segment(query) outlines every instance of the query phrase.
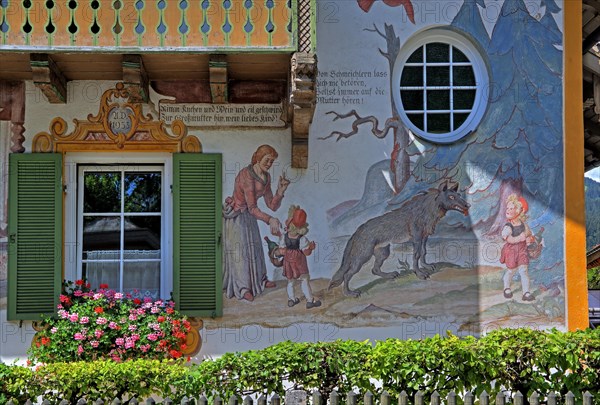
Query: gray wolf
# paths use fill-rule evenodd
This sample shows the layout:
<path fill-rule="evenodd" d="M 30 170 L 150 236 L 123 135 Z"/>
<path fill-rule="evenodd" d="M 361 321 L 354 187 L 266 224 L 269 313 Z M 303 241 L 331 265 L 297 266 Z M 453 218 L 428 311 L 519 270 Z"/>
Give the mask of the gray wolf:
<path fill-rule="evenodd" d="M 450 209 L 468 215 L 469 205 L 458 192 L 458 183 L 451 184 L 447 181 L 436 187 L 417 194 L 397 208 L 382 215 L 371 219 L 359 226 L 346 244 L 341 265 L 330 281 L 328 291 L 342 284 L 345 295 L 357 297 L 361 292 L 349 288 L 349 280 L 362 269 L 361 268 L 373 255 L 376 259 L 371 273 L 387 279 L 399 277 L 399 272 L 381 272 L 382 263 L 390 256 L 390 246 L 392 242 L 399 243 L 410 241 L 413 246 L 413 270 L 418 278 L 427 279 L 429 274 L 425 269 L 432 271 L 435 269 L 425 261 L 427 240 L 435 231 L 436 225 L 446 214 Z M 421 261 L 423 269 L 418 265 Z"/>

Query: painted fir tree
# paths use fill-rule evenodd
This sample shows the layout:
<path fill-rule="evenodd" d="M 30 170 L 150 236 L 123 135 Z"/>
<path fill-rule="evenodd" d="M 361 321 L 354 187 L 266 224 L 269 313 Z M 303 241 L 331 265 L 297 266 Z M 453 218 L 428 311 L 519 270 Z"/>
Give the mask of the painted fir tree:
<path fill-rule="evenodd" d="M 453 26 L 460 29 L 465 32 L 469 33 L 484 49 L 488 46 L 490 39 L 489 35 L 486 29 L 481 16 L 480 7 L 485 10 L 486 6 L 484 0 L 465 0 L 451 24 Z"/>
<path fill-rule="evenodd" d="M 488 109 L 482 122 L 474 134 L 463 142 L 452 146 L 452 152 L 431 153 L 421 162 L 425 167 L 434 168 L 460 181 L 462 186 L 472 193 L 478 193 L 479 204 L 484 207 L 473 212 L 480 216 L 472 219 L 491 234 L 497 233 L 504 224 L 505 197 L 512 193 L 523 194 L 542 201 L 555 209 L 560 202 L 551 193 L 554 183 L 561 181 L 559 170 L 553 170 L 562 167 L 562 156 L 560 152 L 562 136 L 562 51 L 556 47 L 556 36 L 543 24 L 531 15 L 523 0 L 505 0 L 500 15 L 494 27 L 488 48 L 491 73 Z M 553 7 L 547 7 L 547 12 L 556 11 Z"/>

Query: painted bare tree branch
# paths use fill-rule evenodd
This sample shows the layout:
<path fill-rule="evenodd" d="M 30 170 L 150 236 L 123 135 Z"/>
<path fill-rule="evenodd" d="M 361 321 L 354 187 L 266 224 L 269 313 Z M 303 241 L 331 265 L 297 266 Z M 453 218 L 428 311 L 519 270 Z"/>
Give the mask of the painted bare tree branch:
<path fill-rule="evenodd" d="M 401 124 L 396 117 L 388 118 L 385 123 L 383 128 L 380 130 L 378 129 L 379 123 L 379 119 L 373 116 L 362 117 L 354 110 L 352 110 L 346 114 L 341 114 L 334 111 L 330 111 L 326 113 L 335 115 L 334 121 L 354 116 L 355 120 L 352 124 L 352 131 L 347 133 L 339 131 L 334 131 L 325 137 L 321 137 L 318 139 L 325 140 L 337 136 L 336 142 L 344 138 L 349 138 L 352 136 L 357 134 L 359 130 L 359 126 L 366 123 L 371 123 L 372 127 L 371 131 L 376 138 L 382 139 L 386 137 L 390 129 L 397 129 Z"/>
<path fill-rule="evenodd" d="M 328 135 L 318 139 L 325 139 L 336 138 L 336 141 L 349 138 L 358 133 L 361 125 L 370 123 L 372 127 L 371 133 L 379 139 L 385 138 L 392 129 L 394 140 L 394 145 L 390 157 L 390 169 L 396 194 L 402 190 L 410 178 L 411 172 L 410 157 L 407 150 L 410 143 L 409 131 L 399 118 L 392 92 L 393 85 L 392 76 L 394 68 L 400 49 L 400 39 L 395 33 L 392 25 L 384 24 L 383 31 L 374 24 L 372 28 L 366 28 L 365 31 L 374 32 L 386 41 L 387 50 L 379 49 L 379 53 L 386 58 L 389 68 L 389 88 L 388 93 L 390 97 L 392 116 L 385 121 L 384 127 L 380 130 L 378 117 L 372 116 L 362 117 L 354 110 L 344 114 L 332 111 L 326 113 L 335 115 L 333 121 L 353 117 L 352 128 L 350 132 L 333 131 Z"/>

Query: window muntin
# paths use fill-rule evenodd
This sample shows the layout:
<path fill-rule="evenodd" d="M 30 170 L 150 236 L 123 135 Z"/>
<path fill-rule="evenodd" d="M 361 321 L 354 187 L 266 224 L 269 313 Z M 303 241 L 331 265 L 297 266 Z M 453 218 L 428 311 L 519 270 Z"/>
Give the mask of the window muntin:
<path fill-rule="evenodd" d="M 78 259 L 80 274 L 90 282 L 93 288 L 98 288 L 100 284 L 107 284 L 116 290 L 138 296 L 148 296 L 155 299 L 161 297 L 161 278 L 165 248 L 164 241 L 163 166 L 89 166 L 83 165 L 79 167 L 78 182 L 78 240 L 79 252 Z"/>
<path fill-rule="evenodd" d="M 472 132 L 481 119 L 486 107 L 485 92 L 488 86 L 488 76 L 487 69 L 479 53 L 471 42 L 457 32 L 445 29 L 432 29 L 421 32 L 409 40 L 399 54 L 394 73 L 394 95 L 399 114 L 403 120 L 413 133 L 427 140 L 442 143 L 452 142 Z"/>

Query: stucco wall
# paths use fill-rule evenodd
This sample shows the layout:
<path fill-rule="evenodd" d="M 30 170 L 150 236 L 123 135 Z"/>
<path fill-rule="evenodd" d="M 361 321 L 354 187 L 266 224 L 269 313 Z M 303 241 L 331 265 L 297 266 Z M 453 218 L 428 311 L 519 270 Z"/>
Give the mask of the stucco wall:
<path fill-rule="evenodd" d="M 412 0 L 412 11 L 402 6 L 393 7 L 382 2 L 363 2 L 339 1 L 317 2 L 318 103 L 310 133 L 308 170 L 291 169 L 291 129 L 224 129 L 196 128 L 189 131 L 201 140 L 205 152 L 223 153 L 223 198 L 233 195 L 236 175 L 248 165 L 257 146 L 268 143 L 280 154 L 270 170 L 274 192 L 281 174 L 291 180 L 279 209 L 273 212 L 259 199 L 259 208 L 285 223 L 290 205 L 299 205 L 306 213 L 309 230 L 306 237 L 317 244 L 307 261 L 313 295 L 322 304 L 308 309 L 299 281 L 293 294 L 301 299 L 299 305 L 288 306 L 287 281 L 280 268 L 273 267 L 263 247 L 268 279 L 277 286 L 254 292 L 252 301 L 224 296 L 224 317 L 204 322 L 202 356 L 265 346 L 285 339 L 313 341 L 341 338 L 374 339 L 389 337 L 413 338 L 440 333 L 479 334 L 499 326 L 565 327 L 565 295 L 562 86 L 562 1 L 426 1 Z M 377 137 L 371 131 L 374 121 L 379 131 L 388 119 L 398 123 L 398 83 L 391 80 L 400 68 L 396 60 L 390 65 L 383 54 L 389 50 L 385 35 L 397 36 L 401 47 L 435 27 L 461 34 L 481 56 L 489 77 L 485 114 L 471 135 L 448 145 L 429 142 L 412 135 L 402 123 Z M 68 123 L 97 112 L 100 95 L 115 82 L 69 82 L 69 102 L 65 105 L 49 105 L 32 83 L 27 83 L 25 148 L 30 151 L 32 138 L 59 115 Z M 506 243 L 502 236 L 509 194 L 526 199 L 528 208 L 524 221 L 535 235 L 543 229 L 543 247 L 540 256 L 530 259 L 528 267 L 509 280 L 513 298 L 505 298 L 503 281 L 508 267 L 499 260 Z M 428 193 L 434 197 L 456 186 L 457 197 L 470 206 L 467 211 L 449 209 L 430 232 L 426 260 L 434 267 L 419 266 L 430 274 L 414 271 L 413 254 L 414 233 L 433 223 L 409 229 L 408 224 L 424 224 L 438 213 L 438 206 L 422 204 L 411 208 L 403 203 Z M 1 359 L 13 358 L 26 347 L 32 334 L 3 321 Z M 344 295 L 344 286 L 335 286 L 336 272 L 348 273 L 347 266 L 366 254 L 367 260 L 350 279 L 348 288 L 360 291 L 360 296 Z M 380 270 L 395 277 L 373 275 L 373 252 L 383 259 L 382 251 L 371 248 L 391 245 Z M 0 312 L 5 319 L 5 260 L 0 255 Z M 533 301 L 523 300 L 523 274 L 528 274 Z M 267 224 L 259 221 L 260 237 L 272 234 Z M 151 103 L 144 109 L 156 117 L 156 106 Z M 370 122 L 358 122 L 358 117 L 372 117 Z M 406 172 L 398 169 L 404 155 Z M 154 94 L 151 101 L 157 103 L 162 95 Z M 380 217 L 382 228 L 374 226 Z"/>

